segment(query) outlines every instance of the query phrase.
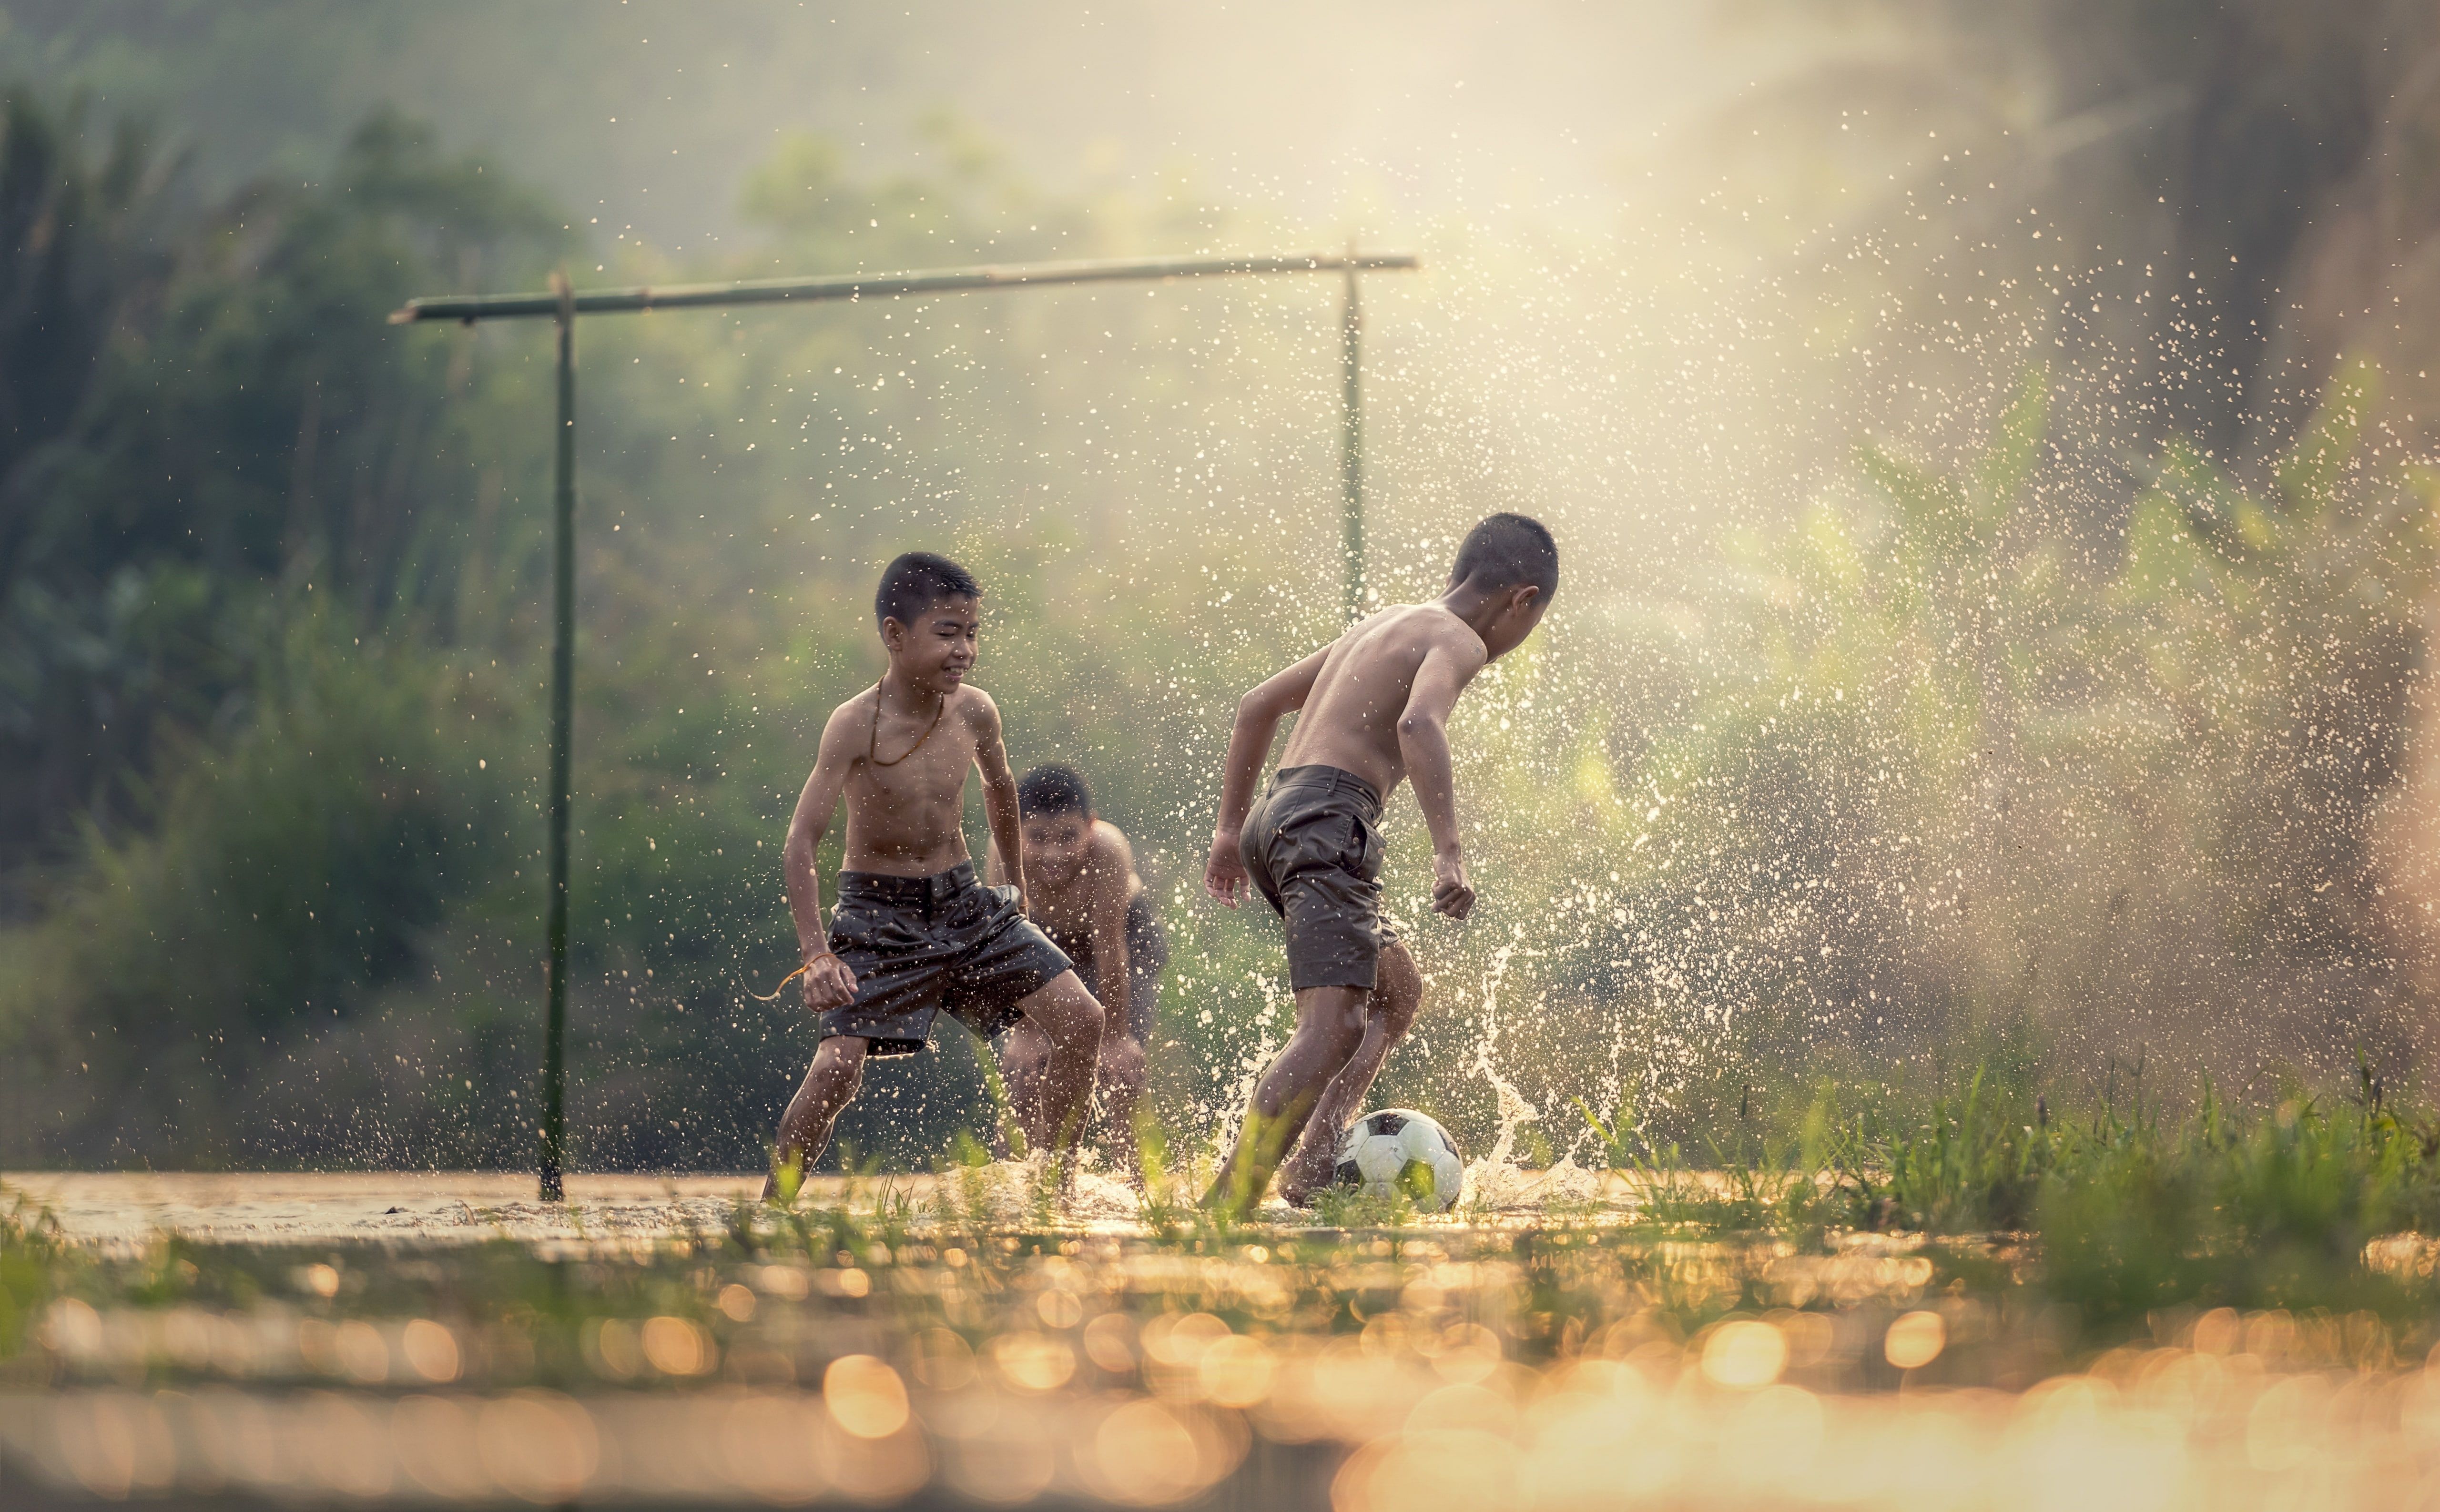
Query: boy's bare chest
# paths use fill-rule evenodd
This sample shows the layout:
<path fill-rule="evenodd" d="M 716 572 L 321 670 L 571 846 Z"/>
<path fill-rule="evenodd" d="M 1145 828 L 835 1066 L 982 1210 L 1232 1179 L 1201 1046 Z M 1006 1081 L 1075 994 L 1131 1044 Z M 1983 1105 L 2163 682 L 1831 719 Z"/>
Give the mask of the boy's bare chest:
<path fill-rule="evenodd" d="M 888 744 L 889 732 L 885 727 L 879 761 L 870 757 L 854 762 L 847 784 L 850 799 L 865 808 L 895 811 L 959 803 L 974 760 L 973 742 L 964 732 L 939 731 L 920 748 L 895 762 L 885 764 L 892 753 Z"/>

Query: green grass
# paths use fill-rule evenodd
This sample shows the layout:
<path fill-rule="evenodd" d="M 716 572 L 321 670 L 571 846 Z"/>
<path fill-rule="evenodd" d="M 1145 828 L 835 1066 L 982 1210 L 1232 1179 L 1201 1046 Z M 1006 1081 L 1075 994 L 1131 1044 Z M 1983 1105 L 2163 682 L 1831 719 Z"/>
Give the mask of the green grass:
<path fill-rule="evenodd" d="M 1626 1112 L 1607 1121 L 1584 1113 L 1606 1153 L 1643 1189 L 1642 1221 L 1673 1231 L 1716 1236 L 1768 1233 L 1817 1247 L 1844 1231 L 2002 1236 L 2038 1258 L 2030 1286 L 2049 1301 L 2072 1305 L 2097 1338 L 2134 1328 L 2156 1309 L 2220 1306 L 2377 1312 L 2400 1323 L 2418 1318 L 2434 1301 L 2427 1292 L 2367 1268 L 2365 1245 L 2385 1233 L 2440 1233 L 2440 1121 L 2394 1109 L 2367 1067 L 2351 1089 L 2317 1093 L 2293 1086 L 2266 1108 L 2233 1109 L 2206 1081 L 2188 1110 L 2173 1117 L 2145 1097 L 2138 1077 L 2123 1108 L 2113 1085 L 2075 1117 L 2054 1115 L 2046 1098 L 2004 1090 L 1984 1071 L 1909 1116 L 1882 1109 L 1842 1116 L 1837 1089 L 1822 1088 L 1790 1139 L 1760 1139 L 1695 1166 L 1673 1143 L 1642 1144 Z"/>
<path fill-rule="evenodd" d="M 1884 1107 L 1850 1115 L 1826 1087 L 1786 1129 L 1746 1134 L 1695 1161 L 1669 1141 L 1646 1142 L 1631 1108 L 1588 1122 L 1639 1198 L 1453 1223 L 1423 1217 L 1407 1193 L 1324 1192 L 1306 1229 L 1222 1220 L 1192 1200 L 1211 1174 L 1149 1131 L 1139 1228 L 1095 1233 L 1064 1217 L 1050 1167 L 989 1164 L 972 1148 L 920 1193 L 904 1179 L 867 1176 L 777 1203 L 739 1201 L 714 1225 L 638 1246 L 208 1246 L 172 1237 L 128 1255 L 78 1247 L 21 1198 L 0 1210 L 0 1378 L 61 1379 L 42 1359 L 61 1298 L 105 1314 L 194 1308 L 233 1318 L 440 1319 L 465 1340 L 470 1384 L 684 1384 L 605 1370 L 597 1338 L 605 1320 L 682 1319 L 721 1357 L 761 1360 L 809 1327 L 851 1326 L 884 1351 L 947 1330 L 976 1348 L 1055 1316 L 1044 1290 L 1073 1292 L 1085 1316 L 1208 1313 L 1275 1339 L 1356 1332 L 1386 1309 L 1420 1305 L 1494 1327 L 1510 1358 L 1533 1364 L 1619 1338 L 1685 1340 L 1730 1314 L 1949 1305 L 1980 1309 L 1982 1344 L 1942 1366 L 1957 1380 L 2021 1381 L 2216 1307 L 2330 1320 L 2402 1357 L 2431 1346 L 2440 1285 L 2413 1268 L 2368 1265 L 2367 1243 L 2387 1234 L 2440 1233 L 2440 1125 L 2392 1107 L 2368 1072 L 2354 1089 L 2288 1089 L 2269 1107 L 2234 1109 L 2206 1086 L 2175 1116 L 2145 1097 L 2063 1113 L 1980 1074 L 1908 1117 Z M 167 1357 L 92 1369 L 172 1382 L 218 1369 Z M 313 1361 L 290 1359 L 248 1379 L 312 1378 Z"/>

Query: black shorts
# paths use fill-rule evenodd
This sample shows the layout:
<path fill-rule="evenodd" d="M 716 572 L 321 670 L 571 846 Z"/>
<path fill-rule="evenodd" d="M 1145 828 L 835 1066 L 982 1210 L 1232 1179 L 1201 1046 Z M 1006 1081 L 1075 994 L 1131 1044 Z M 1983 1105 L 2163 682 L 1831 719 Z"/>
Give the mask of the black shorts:
<path fill-rule="evenodd" d="M 1158 994 L 1169 959 L 1165 932 L 1146 894 L 1139 891 L 1129 900 L 1124 925 L 1128 960 L 1128 1024 L 1131 1036 L 1147 1049 L 1157 1017 Z M 1050 938 L 1073 961 L 1080 980 L 1097 999 L 1101 998 L 1100 963 L 1093 957 L 1090 931 L 1052 930 Z"/>
<path fill-rule="evenodd" d="M 841 872 L 829 945 L 856 976 L 854 1002 L 818 1016 L 820 1036 L 863 1036 L 872 1056 L 909 1055 L 926 1047 L 936 1014 L 946 1012 L 987 1039 L 1018 1020 L 1017 1003 L 1072 968 L 1070 960 L 1019 910 L 1014 888 L 990 888 L 978 884 L 970 862 L 928 878 Z"/>
<path fill-rule="evenodd" d="M 1382 801 L 1372 784 L 1355 774 L 1324 765 L 1282 768 L 1251 809 L 1241 833 L 1241 854 L 1254 886 L 1284 920 L 1292 988 L 1375 985 L 1378 951 L 1397 938 L 1381 915 L 1378 878 L 1385 854 L 1377 827 Z"/>

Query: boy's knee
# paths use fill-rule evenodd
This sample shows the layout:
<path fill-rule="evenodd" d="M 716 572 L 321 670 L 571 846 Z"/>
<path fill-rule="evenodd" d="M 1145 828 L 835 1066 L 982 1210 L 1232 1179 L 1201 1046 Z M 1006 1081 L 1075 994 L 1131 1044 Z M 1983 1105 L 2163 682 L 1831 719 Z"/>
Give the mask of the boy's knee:
<path fill-rule="evenodd" d="M 1325 1062 L 1327 1070 L 1334 1074 L 1353 1058 L 1361 1044 L 1364 1031 L 1363 1015 L 1359 1012 L 1343 1015 L 1334 1014 L 1301 1027 L 1299 1033 L 1308 1038 L 1318 1055 Z"/>
<path fill-rule="evenodd" d="M 1403 1036 L 1411 1025 L 1419 1007 L 1420 994 L 1392 993 L 1385 996 L 1379 1004 L 1378 1014 L 1390 1038 L 1393 1041 Z"/>
<path fill-rule="evenodd" d="M 1368 1012 L 1384 1020 L 1393 1035 L 1405 1033 L 1418 1010 L 1422 994 L 1421 975 L 1402 946 L 1394 945 L 1383 952 L 1376 972 L 1376 983 L 1367 1002 Z"/>
<path fill-rule="evenodd" d="M 815 1074 L 842 1083 L 851 1094 L 860 1083 L 869 1046 L 866 1040 L 853 1036 L 834 1036 L 822 1041 L 816 1052 L 813 1069 Z"/>
<path fill-rule="evenodd" d="M 1049 1039 L 1065 1047 L 1097 1043 L 1103 1028 L 1104 1015 L 1101 1004 L 1071 972 L 1041 990 L 1025 1006 L 1027 1015 L 1038 1023 Z"/>
<path fill-rule="evenodd" d="M 1021 1078 L 1036 1074 L 1047 1065 L 1050 1052 L 1050 1046 L 1035 1036 L 1028 1042 L 1012 1046 L 1002 1053 L 1001 1060 L 1003 1075 Z"/>

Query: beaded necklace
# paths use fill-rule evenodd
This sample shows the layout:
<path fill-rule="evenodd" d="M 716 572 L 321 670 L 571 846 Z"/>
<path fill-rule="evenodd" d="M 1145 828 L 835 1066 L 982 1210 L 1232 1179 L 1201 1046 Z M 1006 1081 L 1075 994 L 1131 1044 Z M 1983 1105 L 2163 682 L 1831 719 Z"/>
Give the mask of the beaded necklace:
<path fill-rule="evenodd" d="M 923 747 L 937 729 L 945 711 L 945 694 L 941 695 L 932 721 L 914 744 L 899 757 L 888 762 L 879 761 L 877 754 L 877 740 L 879 720 L 881 715 L 881 682 L 877 680 L 874 691 L 875 699 L 868 752 L 868 765 L 878 767 L 890 767 L 902 764 Z"/>

